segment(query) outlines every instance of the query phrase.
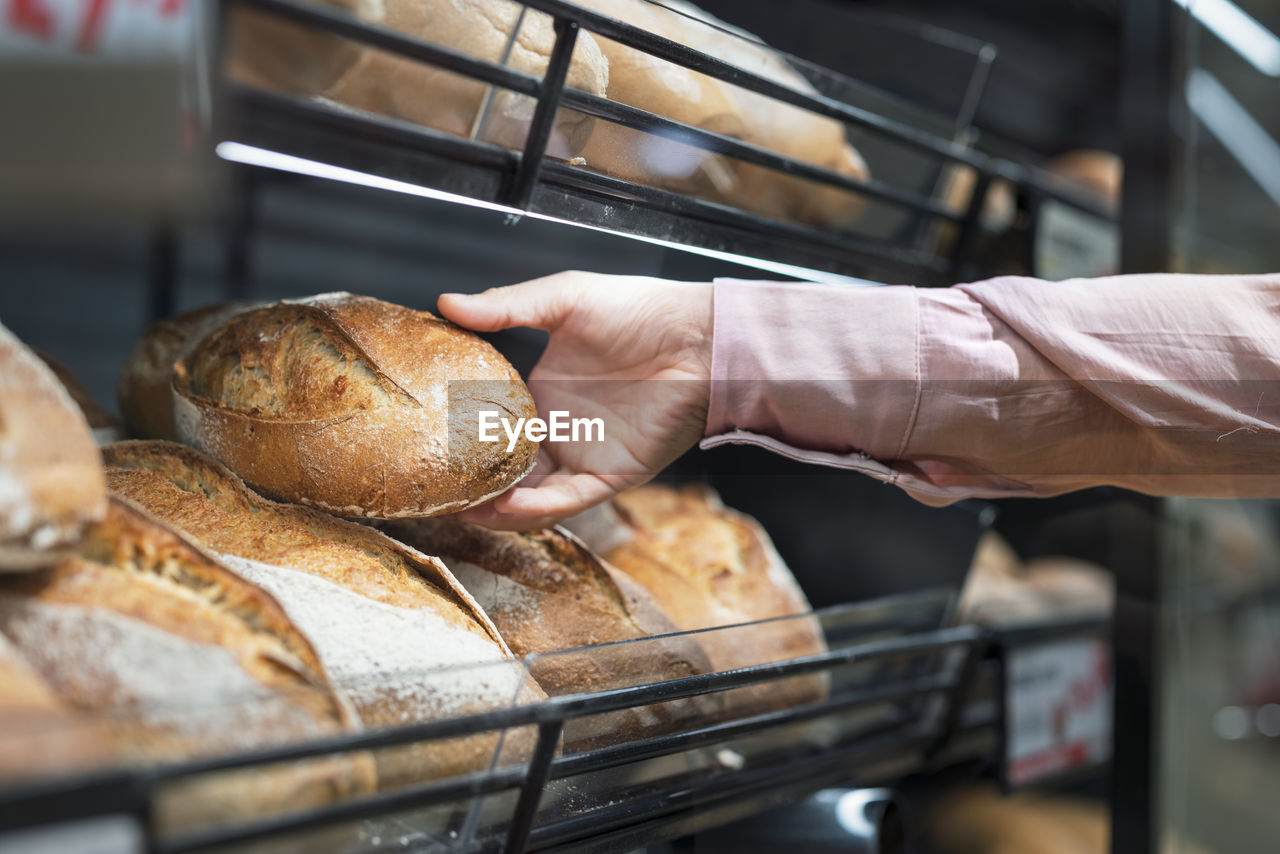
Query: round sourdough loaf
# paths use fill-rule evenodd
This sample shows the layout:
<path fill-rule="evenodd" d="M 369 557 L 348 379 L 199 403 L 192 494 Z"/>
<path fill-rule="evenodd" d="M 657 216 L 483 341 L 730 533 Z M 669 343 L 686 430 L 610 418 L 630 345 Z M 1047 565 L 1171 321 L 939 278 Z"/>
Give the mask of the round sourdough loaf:
<path fill-rule="evenodd" d="M 522 436 L 510 453 L 506 441 L 479 442 L 478 413 L 489 409 L 512 421 L 537 416 L 532 398 L 514 368 L 487 342 L 431 314 L 361 296 L 340 293 L 275 304 L 237 314 L 198 343 L 174 368 L 175 416 L 180 437 L 225 463 L 253 487 L 269 495 L 342 515 L 382 518 L 425 516 L 453 512 L 484 502 L 507 489 L 532 469 L 538 445 Z"/>
<path fill-rule="evenodd" d="M 112 497 L 105 520 L 91 528 L 77 553 L 50 570 L 0 579 L 0 632 L 60 701 L 91 723 L 96 745 L 113 764 L 146 765 L 230 754 L 339 734 L 358 725 L 354 715 L 326 683 L 315 651 L 268 593 L 231 573 L 185 538 L 126 501 Z M 329 803 L 351 795 L 371 792 L 375 784 L 371 757 L 359 753 L 184 780 L 165 788 L 157 801 L 156 820 L 166 829 L 188 828 Z"/>
<path fill-rule="evenodd" d="M 86 419 L 49 367 L 7 330 L 0 325 L 0 572 L 32 569 L 53 564 L 71 552 L 89 524 L 101 518 L 106 508 L 106 492 L 99 453 Z"/>
<path fill-rule="evenodd" d="M 164 319 L 151 324 L 130 352 L 119 377 L 117 388 L 118 404 L 130 434 L 136 438 L 178 440 L 174 424 L 172 378 L 174 363 L 187 354 L 192 345 L 229 318 L 251 306 L 239 300 L 208 305 L 175 317 Z"/>
<path fill-rule="evenodd" d="M 103 449 L 112 493 L 129 497 L 214 552 L 231 570 L 269 591 L 315 647 L 324 670 L 341 696 L 349 700 L 366 728 L 378 728 L 464 715 L 546 698 L 526 676 L 483 611 L 437 558 L 426 556 L 370 528 L 301 506 L 278 504 L 255 494 L 223 466 L 190 448 L 166 442 L 124 442 Z M 388 787 L 483 769 L 494 759 L 499 733 L 482 734 L 379 751 L 376 756 L 381 784 Z M 528 731 L 509 734 L 502 743 L 502 761 L 525 759 L 532 744 Z"/>
<path fill-rule="evenodd" d="M 552 696 L 620 688 L 665 681 L 708 672 L 711 664 L 698 642 L 686 636 L 664 637 L 636 643 L 620 643 L 679 631 L 649 591 L 597 558 L 578 538 L 561 528 L 524 532 L 497 531 L 446 517 L 388 522 L 379 526 L 394 538 L 441 559 L 478 602 L 517 655 L 534 655 L 529 668 L 540 686 Z M 565 729 L 566 748 L 575 750 L 669 732 L 714 716 L 719 709 L 719 696 L 711 695 L 574 721 Z"/>
<path fill-rule="evenodd" d="M 753 518 L 724 507 L 713 490 L 696 484 L 680 488 L 651 484 L 626 491 L 610 502 L 565 523 L 609 563 L 647 589 L 681 630 L 697 630 L 751 623 L 750 627 L 725 629 L 696 635 L 716 671 L 768 663 L 820 653 L 827 648 L 815 618 L 797 617 L 810 611 L 806 598 L 762 527 Z M 814 701 L 826 695 L 825 679 L 817 677 L 800 677 L 736 690 L 726 696 L 726 710 L 735 714 Z"/>

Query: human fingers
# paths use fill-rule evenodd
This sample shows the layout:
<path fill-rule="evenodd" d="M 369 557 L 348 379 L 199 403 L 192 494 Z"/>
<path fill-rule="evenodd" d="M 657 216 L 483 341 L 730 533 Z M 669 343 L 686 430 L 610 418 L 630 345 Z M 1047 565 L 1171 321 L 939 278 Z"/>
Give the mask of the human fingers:
<path fill-rule="evenodd" d="M 508 286 L 492 288 L 476 294 L 449 293 L 441 295 L 438 301 L 438 310 L 443 316 L 459 325 L 475 331 L 488 332 L 523 326 L 550 331 L 558 326 L 573 309 L 590 274 L 567 272 Z"/>

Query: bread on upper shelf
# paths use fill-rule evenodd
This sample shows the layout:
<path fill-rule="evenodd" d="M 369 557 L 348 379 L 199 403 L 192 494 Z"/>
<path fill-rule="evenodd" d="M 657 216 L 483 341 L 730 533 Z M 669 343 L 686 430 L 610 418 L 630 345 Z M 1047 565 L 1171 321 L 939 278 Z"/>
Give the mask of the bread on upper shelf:
<path fill-rule="evenodd" d="M 117 387 L 118 404 L 132 438 L 178 440 L 173 418 L 174 409 L 172 383 L 173 366 L 191 347 L 208 333 L 234 315 L 249 308 L 252 304 L 242 301 L 230 301 L 212 304 L 150 324 L 132 349 L 121 371 Z"/>
<path fill-rule="evenodd" d="M 0 573 L 49 566 L 72 552 L 87 527 L 106 513 L 106 493 L 97 446 L 83 414 L 49 367 L 7 329 L 0 325 Z"/>
<path fill-rule="evenodd" d="M 654 597 L 637 583 L 602 561 L 574 536 L 559 528 L 525 532 L 498 531 L 447 517 L 385 522 L 378 526 L 397 539 L 427 553 L 439 556 L 489 615 L 504 638 L 518 655 L 535 655 L 531 669 L 540 686 L 552 696 L 603 690 L 676 679 L 710 671 L 710 661 L 696 641 L 684 636 L 631 644 L 619 643 L 678 631 Z M 566 731 L 566 742 L 574 748 L 659 734 L 715 715 L 720 697 L 712 695 L 641 709 L 629 709 L 606 718 L 574 722 Z"/>
<path fill-rule="evenodd" d="M 326 682 L 315 651 L 269 594 L 234 575 L 186 539 L 130 503 L 112 497 L 105 520 L 91 529 L 77 554 L 44 571 L 0 578 L 0 632 L 63 706 L 92 721 L 96 747 L 118 764 L 145 765 L 233 753 L 340 734 L 357 722 Z M 269 766 L 251 771 L 188 779 L 165 788 L 156 807 L 161 827 L 183 828 L 324 804 L 374 788 L 372 765 L 367 755 L 356 754 Z"/>
<path fill-rule="evenodd" d="M 221 464 L 185 446 L 162 442 L 124 442 L 104 448 L 109 487 L 190 535 L 237 573 L 269 591 L 315 647 L 323 667 L 341 695 L 349 699 L 366 727 L 387 727 L 462 715 L 540 699 L 546 695 L 530 684 L 487 616 L 438 559 L 417 552 L 369 528 L 304 507 L 274 503 L 253 493 Z M 493 759 L 499 738 L 493 732 L 376 753 L 381 785 L 390 786 L 484 768 Z M 529 747 L 527 739 L 509 738 L 505 747 L 516 753 Z"/>
<path fill-rule="evenodd" d="M 866 179 L 870 172 L 860 155 L 848 142 L 844 126 L 836 120 L 730 84 L 602 37 L 598 43 L 610 63 L 608 98 L 702 129 L 748 142 L 771 151 L 851 178 Z M 601 120 L 583 152 L 588 166 L 614 176 L 728 204 L 771 217 L 829 227 L 849 226 L 861 216 L 867 201 L 859 194 L 808 181 L 691 146 L 674 136 L 645 133 Z M 818 94 L 813 85 L 781 56 L 751 34 L 730 27 L 691 4 L 669 0 L 660 4 L 637 0 L 577 0 L 580 5 L 680 43 L 805 95 Z"/>
<path fill-rule="evenodd" d="M 353 108 L 411 121 L 453 134 L 522 149 L 536 102 L 531 98 L 435 67 L 326 34 L 316 28 L 294 23 L 256 9 L 232 9 L 230 36 L 231 74 L 244 82 L 289 93 L 322 97 Z M 320 0 L 318 4 L 463 54 L 537 76 L 545 73 L 556 36 L 550 16 L 505 0 Z M 567 85 L 603 97 L 608 81 L 608 64 L 592 34 L 580 31 L 566 78 Z M 562 110 L 554 123 L 548 154 L 564 159 L 578 154 L 589 136 L 595 120 L 581 113 Z"/>
<path fill-rule="evenodd" d="M 538 445 L 523 436 L 509 454 L 506 442 L 482 443 L 477 438 L 478 412 L 488 409 L 512 420 L 536 416 L 532 398 L 518 374 L 497 350 L 478 337 L 433 315 L 367 297 L 338 293 L 279 303 L 239 313 L 205 336 L 174 366 L 175 418 L 180 437 L 223 462 L 254 488 L 274 498 L 310 505 L 339 515 L 390 518 L 441 514 L 480 504 L 508 488 L 532 469 Z"/>
<path fill-rule="evenodd" d="M 697 636 L 717 671 L 817 654 L 826 650 L 819 625 L 812 619 L 774 620 L 810 612 L 806 597 L 757 521 L 723 506 L 716 492 L 697 483 L 676 488 L 650 483 L 621 493 L 612 501 L 564 523 L 611 564 L 648 590 L 682 631 L 754 623 L 753 628 L 725 630 Z M 816 700 L 826 693 L 822 680 L 803 677 L 735 692 L 735 707 L 785 705 Z"/>

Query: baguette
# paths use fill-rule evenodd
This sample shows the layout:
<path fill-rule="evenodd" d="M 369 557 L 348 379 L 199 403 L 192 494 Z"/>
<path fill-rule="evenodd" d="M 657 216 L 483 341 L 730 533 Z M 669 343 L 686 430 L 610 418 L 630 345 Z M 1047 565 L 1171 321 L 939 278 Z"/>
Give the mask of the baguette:
<path fill-rule="evenodd" d="M 426 64 L 327 36 L 314 28 L 284 22 L 278 17 L 239 8 L 233 12 L 231 38 L 231 74 L 245 82 L 290 93 L 317 96 L 355 108 L 422 124 L 468 138 L 476 128 L 482 140 L 517 149 L 523 147 L 535 104 L 531 98 L 495 87 L 485 115 L 487 84 Z M 540 77 L 545 72 L 556 37 L 550 16 L 530 9 L 521 17 L 522 5 L 504 0 L 325 0 L 325 4 L 370 22 L 487 61 Z M 592 34 L 579 32 L 565 84 L 592 94 L 604 96 L 608 81 L 608 64 Z M 594 120 L 584 114 L 563 110 L 556 119 L 547 153 L 566 160 L 579 152 L 590 135 Z"/>
<path fill-rule="evenodd" d="M 561 528 L 527 532 L 501 532 L 445 517 L 384 523 L 380 527 L 396 539 L 440 558 L 475 597 L 517 655 L 536 656 L 529 667 L 541 687 L 551 696 L 596 691 L 675 679 L 710 671 L 710 662 L 695 640 L 685 637 L 603 648 L 599 645 L 673 633 L 678 629 L 647 590 L 600 560 L 575 537 Z M 607 742 L 659 734 L 716 714 L 719 699 L 713 695 L 574 722 L 566 734 L 567 749 L 583 749 Z M 540 655 L 590 646 L 590 650 Z"/>
<path fill-rule="evenodd" d="M 310 505 L 340 515 L 391 518 L 452 512 L 487 501 L 531 471 L 538 445 L 523 436 L 510 454 L 504 442 L 482 443 L 477 437 L 478 412 L 489 408 L 512 420 L 537 415 L 531 396 L 515 370 L 491 345 L 435 316 L 359 295 L 331 294 L 244 311 L 209 334 L 174 366 L 177 427 L 182 439 L 221 460 L 254 488 L 274 498 Z"/>
<path fill-rule="evenodd" d="M 616 568 L 649 590 L 681 630 L 696 630 L 773 620 L 809 612 L 808 601 L 762 529 L 753 519 L 724 507 L 715 493 L 705 486 L 670 487 L 651 484 L 624 492 L 609 503 L 565 523 Z M 726 670 L 821 653 L 826 649 L 819 627 L 811 620 L 786 620 L 698 636 L 715 670 Z M 797 678 L 738 690 L 727 700 L 738 714 L 745 708 L 769 708 L 822 699 L 826 682 L 816 678 Z"/>
<path fill-rule="evenodd" d="M 522 673 L 492 623 L 438 559 L 422 555 L 369 528 L 302 507 L 278 504 L 256 495 L 223 466 L 189 448 L 164 442 L 125 442 L 104 448 L 109 486 L 185 532 L 216 554 L 235 571 L 270 591 L 316 647 L 324 668 L 340 693 L 352 703 L 365 727 L 377 728 L 468 714 L 544 698 L 542 692 L 523 683 Z M 493 757 L 499 741 L 490 733 L 376 753 L 380 783 L 385 787 L 483 769 Z M 511 749 L 518 752 L 529 747 L 523 732 Z"/>
<path fill-rule="evenodd" d="M 6 329 L 0 325 L 0 573 L 49 566 L 71 553 L 88 526 L 102 517 L 106 509 L 106 494 L 99 453 L 86 420 L 52 370 Z"/>
<path fill-rule="evenodd" d="M 173 366 L 200 339 L 234 315 L 249 308 L 250 302 L 230 301 L 205 306 L 175 317 L 160 320 L 151 324 L 129 354 L 118 381 L 117 391 L 119 407 L 131 435 L 136 438 L 178 440 L 173 418 L 174 407 L 172 385 Z"/>
<path fill-rule="evenodd" d="M 115 761 L 143 765 L 231 753 L 338 734 L 354 726 L 354 716 L 323 680 L 315 652 L 268 593 L 234 576 L 191 543 L 128 502 L 113 497 L 105 520 L 90 531 L 79 553 L 47 571 L 0 579 L 0 631 L 64 704 L 93 719 Z M 367 756 L 359 755 L 290 763 L 253 771 L 189 779 L 166 788 L 157 805 L 157 820 L 164 829 L 184 828 L 327 803 L 374 788 L 372 767 Z"/>

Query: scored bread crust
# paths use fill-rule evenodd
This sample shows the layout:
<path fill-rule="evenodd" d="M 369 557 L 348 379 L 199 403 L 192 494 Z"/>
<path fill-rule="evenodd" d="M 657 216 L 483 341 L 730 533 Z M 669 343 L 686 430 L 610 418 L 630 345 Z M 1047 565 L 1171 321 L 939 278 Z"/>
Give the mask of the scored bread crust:
<path fill-rule="evenodd" d="M 572 534 L 560 528 L 526 532 L 498 531 L 448 518 L 385 522 L 379 526 L 390 535 L 418 549 L 439 556 L 473 594 L 517 655 L 535 655 L 674 633 L 678 630 L 649 592 L 603 562 Z M 675 637 L 635 644 L 534 658 L 530 668 L 539 685 L 552 696 L 627 687 L 642 682 L 660 682 L 708 672 L 711 666 L 705 652 L 689 637 Z M 605 720 L 595 718 L 588 729 L 572 726 L 566 733 L 566 745 L 581 750 L 586 740 L 594 744 L 669 731 L 688 720 L 714 715 L 718 710 L 717 698 L 711 696 L 665 704 L 652 710 L 626 710 Z"/>
<path fill-rule="evenodd" d="M 117 390 L 118 404 L 131 436 L 137 438 L 178 440 L 174 424 L 172 380 L 173 365 L 202 337 L 234 315 L 251 307 L 251 302 L 229 301 L 205 306 L 181 315 L 157 321 L 149 325 L 128 356 L 118 379 Z"/>
<path fill-rule="evenodd" d="M 420 553 L 372 529 L 304 507 L 280 504 L 256 495 L 222 465 L 192 449 L 171 442 L 122 442 L 104 448 L 109 486 L 115 494 L 127 496 L 231 562 L 234 569 L 275 573 L 312 576 L 381 606 L 431 614 L 440 622 L 439 635 L 388 638 L 391 642 L 420 651 L 412 672 L 369 672 L 350 682 L 339 680 L 324 652 L 344 643 L 343 632 L 379 632 L 380 626 L 345 625 L 340 619 L 309 629 L 307 585 L 273 590 L 298 623 L 310 635 L 339 691 L 350 698 L 366 727 L 387 726 L 482 711 L 516 701 L 533 702 L 546 696 L 534 686 L 520 684 L 514 669 L 509 674 L 518 684 L 502 696 L 482 689 L 481 680 L 500 678 L 491 665 L 512 661 L 511 652 L 489 618 L 440 560 Z M 377 753 L 380 782 L 387 787 L 483 768 L 499 745 L 495 735 L 485 734 Z M 482 665 L 474 677 L 461 672 L 447 686 L 431 667 Z M 526 734 L 515 734 L 503 747 L 515 754 L 528 748 Z M 482 658 L 467 659 L 462 650 L 483 650 Z"/>
<path fill-rule="evenodd" d="M 338 734 L 356 726 L 353 713 L 325 682 L 314 650 L 268 593 L 232 574 L 190 541 L 127 500 L 112 497 L 105 520 L 90 530 L 79 553 L 47 571 L 4 579 L 0 586 L 0 629 L 64 704 L 91 720 L 94 734 L 114 761 L 149 764 L 218 755 Z M 373 766 L 369 755 L 357 753 L 214 777 L 189 779 L 164 792 L 158 803 L 157 818 L 164 828 L 184 828 L 327 803 L 375 789 Z M 173 666 L 175 653 L 190 667 Z"/>
<path fill-rule="evenodd" d="M 102 517 L 106 510 L 106 493 L 98 449 L 83 414 L 50 368 L 5 328 L 0 325 L 0 573 L 33 569 L 55 563 L 72 551 L 88 526 Z"/>
<path fill-rule="evenodd" d="M 813 619 L 778 620 L 809 612 L 808 601 L 761 526 L 753 518 L 724 507 L 715 491 L 698 483 L 677 488 L 650 483 L 618 495 L 611 504 L 565 523 L 590 545 L 598 544 L 605 560 L 651 592 L 682 631 L 755 623 L 751 628 L 725 630 L 696 635 L 717 671 L 817 654 L 827 650 L 818 625 Z M 737 714 L 749 708 L 770 708 L 822 699 L 826 691 L 825 679 L 803 677 L 737 690 L 725 699 Z"/>
<path fill-rule="evenodd" d="M 274 498 L 310 505 L 339 515 L 393 518 L 451 513 L 484 502 L 508 488 L 532 469 L 538 446 L 522 436 L 510 454 L 504 442 L 481 443 L 477 437 L 478 412 L 488 408 L 511 420 L 537 416 L 532 398 L 514 368 L 488 343 L 432 314 L 340 292 L 242 312 L 205 337 L 174 367 L 175 413 L 180 437 L 225 463 L 251 486 Z"/>

